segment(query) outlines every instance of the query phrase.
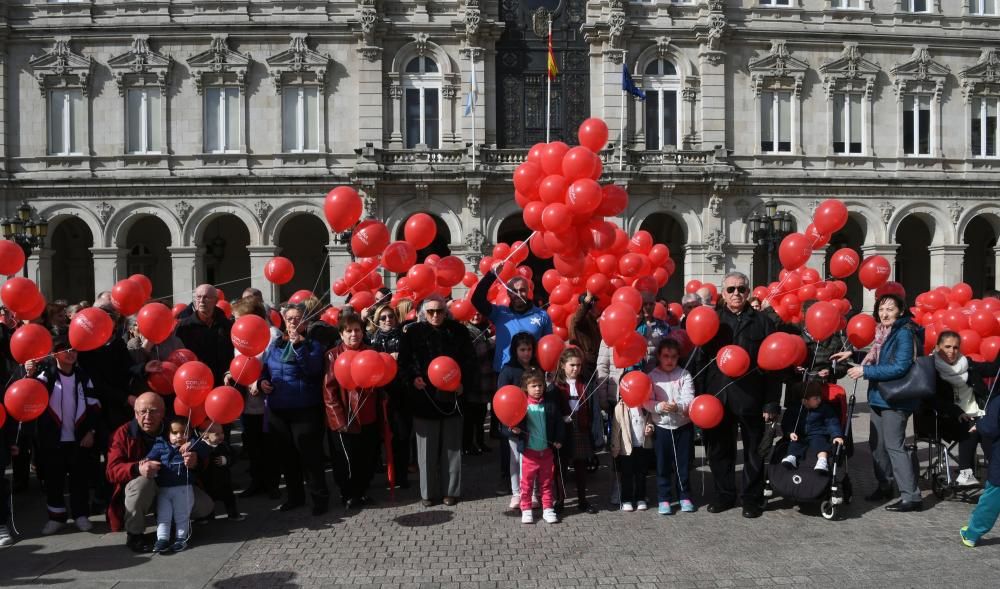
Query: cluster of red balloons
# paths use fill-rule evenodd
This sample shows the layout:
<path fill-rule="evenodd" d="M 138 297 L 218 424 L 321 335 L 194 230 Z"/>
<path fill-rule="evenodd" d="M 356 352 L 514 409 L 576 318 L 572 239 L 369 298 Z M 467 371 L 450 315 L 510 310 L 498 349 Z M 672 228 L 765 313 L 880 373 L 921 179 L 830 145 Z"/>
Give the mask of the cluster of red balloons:
<path fill-rule="evenodd" d="M 334 375 L 341 387 L 346 390 L 367 389 L 385 386 L 394 379 L 398 369 L 396 361 L 389 353 L 367 350 L 345 350 L 338 355 L 334 364 Z"/>
<path fill-rule="evenodd" d="M 961 352 L 975 361 L 993 361 L 1000 350 L 1000 300 L 993 298 L 974 299 L 971 287 L 965 283 L 959 283 L 950 287 L 942 286 L 917 295 L 910 310 L 916 322 L 925 328 L 924 341 L 925 353 L 929 353 L 936 344 L 937 338 L 942 331 L 953 331 L 959 334 L 961 339 Z"/>

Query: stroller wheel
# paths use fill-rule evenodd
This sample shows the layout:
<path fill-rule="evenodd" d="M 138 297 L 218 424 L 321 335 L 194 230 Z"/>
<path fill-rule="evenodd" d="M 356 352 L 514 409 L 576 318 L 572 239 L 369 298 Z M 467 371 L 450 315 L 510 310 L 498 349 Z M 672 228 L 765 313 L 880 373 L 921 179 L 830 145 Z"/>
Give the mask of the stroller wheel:
<path fill-rule="evenodd" d="M 945 499 L 953 494 L 954 490 L 951 485 L 949 485 L 944 475 L 935 475 L 932 480 L 932 490 L 935 496 L 939 499 Z"/>
<path fill-rule="evenodd" d="M 827 500 L 822 502 L 820 509 L 822 517 L 827 520 L 831 520 L 835 519 L 837 510 L 835 505 L 829 500 Z"/>

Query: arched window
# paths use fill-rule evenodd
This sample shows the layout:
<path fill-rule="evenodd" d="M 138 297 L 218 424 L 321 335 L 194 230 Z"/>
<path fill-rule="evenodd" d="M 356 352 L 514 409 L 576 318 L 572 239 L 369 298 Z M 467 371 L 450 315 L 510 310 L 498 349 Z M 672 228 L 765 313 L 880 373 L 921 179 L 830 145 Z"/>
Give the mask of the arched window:
<path fill-rule="evenodd" d="M 680 79 L 674 64 L 666 60 L 656 59 L 649 63 L 644 72 L 643 85 L 646 96 L 645 105 L 645 130 L 646 150 L 662 150 L 668 148 L 677 148 L 680 125 L 679 103 Z"/>
<path fill-rule="evenodd" d="M 419 56 L 409 60 L 404 70 L 403 86 L 404 90 L 405 145 L 408 149 L 423 144 L 430 148 L 438 148 L 440 144 L 440 101 L 442 80 L 438 65 L 431 57 Z"/>

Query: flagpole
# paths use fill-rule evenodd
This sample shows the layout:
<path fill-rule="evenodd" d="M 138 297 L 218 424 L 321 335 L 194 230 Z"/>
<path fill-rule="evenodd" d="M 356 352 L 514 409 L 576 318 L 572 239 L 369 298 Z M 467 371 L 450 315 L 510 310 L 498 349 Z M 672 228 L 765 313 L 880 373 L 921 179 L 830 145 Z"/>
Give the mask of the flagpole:
<path fill-rule="evenodd" d="M 623 82 L 621 91 L 620 112 L 620 136 L 619 167 L 619 171 L 623 171 L 623 162 L 625 143 L 625 100 L 626 90 Z M 623 66 L 623 78 L 624 76 L 624 69 L 626 66 L 626 57 L 627 51 L 623 50 L 622 62 Z"/>
<path fill-rule="evenodd" d="M 469 50 L 471 70 L 471 86 L 470 90 L 472 98 L 471 99 L 472 120 L 471 124 L 472 134 L 472 171 L 475 172 L 476 168 L 476 148 L 475 144 L 476 140 L 476 108 L 477 104 L 475 65 L 475 51 L 473 47 Z"/>
<path fill-rule="evenodd" d="M 551 101 L 551 83 L 552 77 L 547 65 L 546 75 L 547 83 L 547 90 L 546 94 L 547 98 L 546 111 L 546 143 L 550 142 L 550 123 Z M 551 43 L 552 27 L 552 20 L 550 14 L 548 22 L 548 37 L 549 43 Z M 548 48 L 547 49 L 546 56 L 547 64 L 550 54 Z"/>

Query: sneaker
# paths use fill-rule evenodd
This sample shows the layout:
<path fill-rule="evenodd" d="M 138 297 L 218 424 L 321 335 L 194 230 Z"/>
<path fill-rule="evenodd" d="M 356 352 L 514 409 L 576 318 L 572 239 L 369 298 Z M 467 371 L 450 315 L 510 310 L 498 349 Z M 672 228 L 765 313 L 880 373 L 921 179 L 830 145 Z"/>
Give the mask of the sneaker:
<path fill-rule="evenodd" d="M 533 524 L 534 522 L 533 513 L 529 510 L 524 510 L 521 515 L 521 524 Z"/>
<path fill-rule="evenodd" d="M 12 545 L 15 542 L 9 531 L 6 525 L 0 525 L 0 547 L 4 547 Z"/>
<path fill-rule="evenodd" d="M 627 512 L 633 512 L 634 510 L 632 503 L 628 502 L 623 502 L 621 505 L 621 510 Z"/>
<path fill-rule="evenodd" d="M 62 522 L 54 520 L 49 520 L 43 527 L 41 533 L 43 535 L 51 535 L 56 533 L 62 529 L 66 522 Z"/>
<path fill-rule="evenodd" d="M 682 512 L 691 513 L 696 511 L 696 508 L 692 501 L 688 499 L 682 499 L 680 502 L 680 507 Z"/>
<path fill-rule="evenodd" d="M 975 486 L 979 486 L 980 483 L 974 475 L 972 469 L 962 469 L 955 481 L 958 486 L 962 487 Z"/>
<path fill-rule="evenodd" d="M 554 509 L 551 508 L 543 510 L 543 521 L 548 524 L 554 524 L 559 522 L 559 518 Z"/>
<path fill-rule="evenodd" d="M 520 495 L 512 495 L 509 504 L 509 509 L 518 509 L 520 506 Z"/>
<path fill-rule="evenodd" d="M 797 469 L 797 458 L 793 455 L 788 455 L 780 462 L 783 466 L 791 470 Z"/>
<path fill-rule="evenodd" d="M 829 471 L 828 461 L 827 458 L 818 458 L 815 466 L 814 470 L 819 472 L 828 473 Z"/>
<path fill-rule="evenodd" d="M 661 515 L 672 515 L 673 511 L 670 503 L 666 501 L 661 501 L 658 505 L 658 513 Z"/>
<path fill-rule="evenodd" d="M 75 526 L 82 532 L 89 532 L 93 527 L 93 525 L 87 517 L 82 516 L 75 519 L 74 522 Z"/>
<path fill-rule="evenodd" d="M 153 546 L 152 551 L 154 554 L 158 553 L 162 554 L 170 552 L 170 547 L 171 545 L 169 539 L 163 538 L 165 539 L 157 539 Z"/>
<path fill-rule="evenodd" d="M 172 552 L 180 552 L 185 550 L 188 546 L 188 538 L 183 538 L 181 539 L 177 539 L 175 543 L 168 549 Z"/>
<path fill-rule="evenodd" d="M 968 526 L 963 526 L 960 530 L 960 535 L 963 545 L 967 547 L 973 548 L 976 546 L 976 542 L 968 538 L 967 534 L 968 530 Z"/>
<path fill-rule="evenodd" d="M 643 501 L 638 501 L 636 508 L 639 511 L 646 511 L 648 508 L 647 502 Z"/>

